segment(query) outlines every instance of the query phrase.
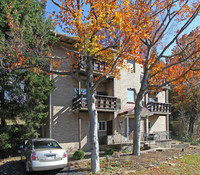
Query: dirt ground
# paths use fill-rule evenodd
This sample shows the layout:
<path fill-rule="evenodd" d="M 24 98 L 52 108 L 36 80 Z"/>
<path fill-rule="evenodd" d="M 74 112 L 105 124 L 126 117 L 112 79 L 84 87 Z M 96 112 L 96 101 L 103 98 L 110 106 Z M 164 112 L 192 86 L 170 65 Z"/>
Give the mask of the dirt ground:
<path fill-rule="evenodd" d="M 114 155 L 108 159 L 109 158 L 105 158 L 105 156 L 100 158 L 101 170 L 100 174 L 120 174 L 120 172 L 116 173 L 107 173 L 108 168 L 109 164 L 111 168 L 113 167 L 118 171 L 123 169 L 123 172 L 126 174 L 133 171 L 139 171 L 148 168 L 156 167 L 162 164 L 167 162 L 170 163 L 170 161 L 176 159 L 185 155 L 200 155 L 200 148 L 192 147 L 190 147 L 183 150 L 181 148 L 171 149 L 160 149 L 156 151 L 147 151 L 143 152 L 140 156 L 137 156 L 126 153 L 127 154 L 118 152 Z M 42 173 L 39 174 L 90 174 L 91 169 L 90 168 L 90 159 L 85 159 L 78 161 L 74 161 L 69 159 L 69 161 L 68 165 L 65 170 L 66 171 L 56 172 L 54 171 Z M 8 175 L 6 174 L 12 175 L 25 174 L 24 168 L 21 164 L 18 157 L 14 158 L 11 158 L 0 160 L 0 175 Z"/>
<path fill-rule="evenodd" d="M 162 164 L 166 163 L 170 165 L 171 165 L 170 161 L 177 159 L 184 156 L 185 155 L 200 155 L 200 148 L 194 147 L 190 147 L 183 150 L 181 149 L 183 148 L 167 149 L 159 149 L 156 151 L 148 150 L 150 151 L 143 151 L 141 155 L 137 156 L 129 154 L 125 154 L 117 153 L 108 160 L 107 158 L 103 157 L 100 159 L 101 171 L 99 174 L 129 174 L 130 172 L 134 172 L 143 170 L 147 168 L 151 168 L 160 166 Z M 90 160 L 86 161 L 87 160 L 82 160 L 79 162 L 69 162 L 68 166 L 72 169 L 79 169 L 79 172 L 83 172 L 86 174 L 90 174 Z M 110 166 L 110 169 L 108 169 L 108 166 Z"/>

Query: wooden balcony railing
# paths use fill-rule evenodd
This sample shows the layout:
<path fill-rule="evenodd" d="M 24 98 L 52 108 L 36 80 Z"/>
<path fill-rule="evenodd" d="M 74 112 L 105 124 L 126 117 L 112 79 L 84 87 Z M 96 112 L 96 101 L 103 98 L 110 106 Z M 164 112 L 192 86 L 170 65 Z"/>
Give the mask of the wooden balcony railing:
<path fill-rule="evenodd" d="M 93 69 L 95 72 L 104 73 L 106 69 L 106 64 L 105 62 L 101 62 L 97 60 L 93 59 L 92 62 Z M 74 70 L 75 69 L 82 70 L 86 69 L 86 61 L 85 63 L 84 58 L 80 58 L 80 61 L 75 65 L 73 65 Z"/>
<path fill-rule="evenodd" d="M 155 102 L 151 102 L 147 104 L 147 107 L 149 111 L 154 113 L 155 114 L 171 114 L 171 104 L 169 103 L 163 103 Z"/>
<path fill-rule="evenodd" d="M 146 134 L 148 133 L 141 132 L 141 141 L 156 140 L 166 140 L 171 138 L 170 132 L 168 131 L 156 131 L 150 134 Z"/>
<path fill-rule="evenodd" d="M 108 96 L 97 95 L 95 96 L 96 100 L 96 108 L 98 109 L 111 110 L 115 110 L 120 106 L 119 101 L 116 97 Z M 74 98 L 72 102 L 72 106 L 73 110 L 77 109 L 81 109 L 89 107 L 87 106 L 87 102 L 86 95 L 82 94 L 78 96 L 79 97 Z"/>

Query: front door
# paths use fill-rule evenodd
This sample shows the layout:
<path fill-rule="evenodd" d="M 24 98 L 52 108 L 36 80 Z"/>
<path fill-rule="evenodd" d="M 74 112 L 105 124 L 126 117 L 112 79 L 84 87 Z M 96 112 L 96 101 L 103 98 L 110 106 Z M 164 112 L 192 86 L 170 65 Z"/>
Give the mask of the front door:
<path fill-rule="evenodd" d="M 133 131 L 134 119 L 133 118 L 129 118 L 129 140 L 133 140 L 133 136 L 134 130 Z"/>
<path fill-rule="evenodd" d="M 107 122 L 107 135 L 112 135 L 112 120 L 108 121 Z"/>

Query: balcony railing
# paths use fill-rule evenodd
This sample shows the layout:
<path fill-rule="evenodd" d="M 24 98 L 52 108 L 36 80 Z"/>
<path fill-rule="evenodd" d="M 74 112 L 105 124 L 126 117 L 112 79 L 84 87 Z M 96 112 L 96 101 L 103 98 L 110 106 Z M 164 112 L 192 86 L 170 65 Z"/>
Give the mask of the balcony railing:
<path fill-rule="evenodd" d="M 145 133 L 142 133 L 141 131 L 141 139 L 142 141 L 155 140 L 164 140 L 171 139 L 171 133 L 168 131 L 156 131 L 154 132 L 149 134 Z"/>
<path fill-rule="evenodd" d="M 103 62 L 101 62 L 97 60 L 93 59 L 92 62 L 93 69 L 95 72 L 104 73 L 106 69 L 106 63 L 102 61 Z M 73 65 L 73 68 L 76 69 L 81 70 L 85 70 L 86 68 L 86 63 L 84 59 L 85 58 L 80 58 L 80 61 L 76 64 Z"/>
<path fill-rule="evenodd" d="M 97 109 L 110 110 L 115 110 L 119 108 L 120 104 L 119 105 L 119 101 L 116 97 L 108 96 L 96 95 L 95 98 L 96 98 L 96 102 L 95 104 Z M 84 94 L 82 94 L 73 99 L 72 104 L 73 110 L 77 109 L 81 109 L 89 107 L 87 106 L 87 102 L 86 95 Z"/>
<path fill-rule="evenodd" d="M 147 104 L 147 107 L 149 111 L 154 113 L 155 114 L 171 114 L 171 104 L 169 103 L 163 103 L 155 102 L 151 102 Z"/>

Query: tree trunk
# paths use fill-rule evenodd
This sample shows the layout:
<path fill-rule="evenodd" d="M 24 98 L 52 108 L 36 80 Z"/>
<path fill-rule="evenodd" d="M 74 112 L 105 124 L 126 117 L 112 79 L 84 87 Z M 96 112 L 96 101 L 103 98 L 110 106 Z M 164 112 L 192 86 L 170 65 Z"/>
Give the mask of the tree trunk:
<path fill-rule="evenodd" d="M 3 89 L 2 89 L 0 93 L 1 101 L 1 110 L 4 111 L 5 100 L 5 93 Z M 2 113 L 0 117 L 1 119 L 1 127 L 5 128 L 6 126 L 6 124 L 5 115 L 3 111 L 3 115 Z"/>
<path fill-rule="evenodd" d="M 144 74 L 143 78 L 141 82 L 141 86 L 136 99 L 135 107 L 134 112 L 135 110 L 135 114 L 134 131 L 133 148 L 133 153 L 134 155 L 138 155 L 139 157 L 140 153 L 140 134 L 141 136 L 140 130 L 141 116 L 142 106 L 143 108 L 142 104 L 143 96 L 144 96 L 147 85 L 148 79 L 148 73 L 149 73 L 147 68 L 145 69 L 144 70 Z"/>
<path fill-rule="evenodd" d="M 192 138 L 194 131 L 195 115 L 196 114 L 191 114 L 190 116 L 189 127 L 188 131 L 190 138 Z"/>
<path fill-rule="evenodd" d="M 90 121 L 90 134 L 91 152 L 91 169 L 92 173 L 96 173 L 100 170 L 99 153 L 99 149 L 98 134 L 98 130 L 97 132 L 98 126 L 98 116 L 95 104 L 95 100 L 94 91 L 95 91 L 94 86 L 94 81 L 92 63 L 92 59 L 88 58 L 87 58 L 87 68 L 86 72 L 87 76 L 87 84 L 86 82 L 87 90 L 87 102 L 89 115 Z"/>
<path fill-rule="evenodd" d="M 135 116 L 134 127 L 134 131 L 133 146 L 133 154 L 136 155 L 140 155 L 140 130 L 141 116 L 141 112 L 142 108 L 141 104 L 141 100 L 137 99 L 136 101 L 135 108 Z"/>
<path fill-rule="evenodd" d="M 5 89 L 4 84 L 5 86 L 5 80 L 6 74 L 5 69 L 0 69 L 1 72 L 0 75 L 2 77 L 2 81 L 0 82 L 1 84 L 0 99 L 1 105 L 0 107 L 2 112 L 0 116 L 1 122 L 1 127 L 5 127 L 4 128 L 6 127 L 6 122 L 4 109 L 5 105 Z"/>
<path fill-rule="evenodd" d="M 99 149 L 98 134 L 98 130 L 97 132 L 98 126 L 98 118 L 97 111 L 95 105 L 95 99 L 94 94 L 93 94 L 89 92 L 88 95 L 88 101 L 90 101 L 88 105 L 88 109 L 90 118 L 90 134 L 91 152 L 91 167 L 92 173 L 96 173 L 100 170 L 99 155 Z"/>

